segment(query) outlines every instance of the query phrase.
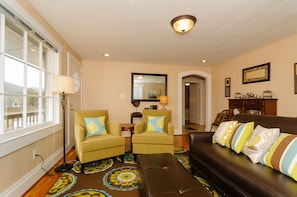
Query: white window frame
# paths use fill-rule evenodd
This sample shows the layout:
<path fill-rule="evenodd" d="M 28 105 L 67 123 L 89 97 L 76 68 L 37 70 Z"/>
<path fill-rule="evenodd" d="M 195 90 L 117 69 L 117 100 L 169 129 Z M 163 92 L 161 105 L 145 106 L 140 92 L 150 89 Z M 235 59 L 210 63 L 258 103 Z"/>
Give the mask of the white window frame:
<path fill-rule="evenodd" d="M 8 154 L 35 142 L 60 130 L 61 130 L 60 106 L 60 100 L 59 95 L 54 95 L 53 102 L 53 121 L 38 125 L 34 126 L 3 134 L 0 134 L 0 157 L 4 156 Z M 53 76 L 61 74 L 61 56 L 63 49 L 62 45 L 58 41 L 36 20 L 25 10 L 18 4 L 16 0 L 0 0 L 0 4 L 13 13 L 17 15 L 19 19 L 20 19 L 31 26 L 41 35 L 53 44 L 58 51 L 58 57 L 54 57 L 55 66 Z M 4 19 L 3 15 L 0 19 L 0 39 L 4 40 L 4 34 L 5 30 Z M 0 63 L 4 65 L 4 47 L 4 42 L 1 42 L 0 47 Z M 0 71 L 0 88 L 1 92 L 4 92 L 4 72 Z M 0 123 L 0 128 L 4 128 L 3 121 L 4 121 L 4 115 L 1 111 L 0 116 L 1 120 Z M 0 105 L 1 109 L 4 109 L 4 97 L 0 95 Z"/>

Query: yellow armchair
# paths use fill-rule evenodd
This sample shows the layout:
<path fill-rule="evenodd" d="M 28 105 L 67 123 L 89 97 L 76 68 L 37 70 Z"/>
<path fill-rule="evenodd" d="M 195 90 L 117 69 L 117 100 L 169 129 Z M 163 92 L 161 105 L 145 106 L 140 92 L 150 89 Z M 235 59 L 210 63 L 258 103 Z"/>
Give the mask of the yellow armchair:
<path fill-rule="evenodd" d="M 82 165 L 81 173 L 84 173 L 84 168 L 86 163 L 102 159 L 123 155 L 125 152 L 125 140 L 123 136 L 122 138 L 122 133 L 120 125 L 114 123 L 110 123 L 108 117 L 108 110 L 81 110 L 75 112 L 75 150 L 79 160 Z M 101 117 L 105 115 L 105 125 L 107 134 L 86 137 L 86 128 L 85 117 Z"/>
<path fill-rule="evenodd" d="M 142 116 L 142 121 L 134 126 L 134 133 L 132 137 L 132 146 L 133 154 L 141 154 L 164 153 L 169 153 L 174 154 L 174 127 L 172 123 L 171 122 L 171 111 L 169 110 L 144 110 Z M 147 132 L 146 130 L 147 128 L 148 116 L 164 116 L 166 117 L 164 123 L 164 132 Z"/>

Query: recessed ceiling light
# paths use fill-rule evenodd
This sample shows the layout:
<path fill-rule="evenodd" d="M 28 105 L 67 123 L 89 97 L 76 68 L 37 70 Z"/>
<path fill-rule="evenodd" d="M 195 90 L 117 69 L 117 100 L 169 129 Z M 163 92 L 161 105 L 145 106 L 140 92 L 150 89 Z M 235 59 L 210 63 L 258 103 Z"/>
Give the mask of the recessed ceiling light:
<path fill-rule="evenodd" d="M 111 55 L 107 53 L 104 53 L 103 56 L 105 57 L 109 57 Z"/>
<path fill-rule="evenodd" d="M 204 59 L 200 61 L 203 63 L 206 63 L 207 61 L 208 60 Z"/>

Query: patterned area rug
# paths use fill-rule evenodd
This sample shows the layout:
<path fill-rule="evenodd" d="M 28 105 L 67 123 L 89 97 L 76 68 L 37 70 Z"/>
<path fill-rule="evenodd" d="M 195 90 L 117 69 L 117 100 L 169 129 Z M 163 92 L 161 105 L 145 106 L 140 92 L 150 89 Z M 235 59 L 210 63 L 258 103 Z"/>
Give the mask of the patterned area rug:
<path fill-rule="evenodd" d="M 119 158 L 115 159 L 105 159 L 87 164 L 85 168 L 85 174 L 80 174 L 81 165 L 79 161 L 75 163 L 71 172 L 63 173 L 58 180 L 49 191 L 46 197 L 69 196 L 90 196 L 109 197 L 113 196 L 130 197 L 138 197 L 143 196 L 141 186 L 141 178 L 135 162 L 133 154 L 127 152 L 124 158 L 124 162 L 121 162 Z M 175 156 L 178 160 L 186 169 L 190 169 L 190 167 L 187 150 L 182 147 L 177 147 L 175 150 Z M 214 197 L 220 196 L 207 182 L 207 181 L 200 177 L 195 177 Z"/>
<path fill-rule="evenodd" d="M 103 180 L 103 184 L 107 187 L 112 190 L 124 191 L 135 190 L 133 189 L 138 189 L 141 183 L 141 180 L 139 172 L 136 166 L 125 166 L 117 168 L 111 170 L 104 175 Z"/>
<path fill-rule="evenodd" d="M 91 163 L 87 163 L 85 167 L 84 172 L 86 174 L 92 174 L 107 170 L 108 168 L 112 167 L 113 163 L 113 159 L 104 159 L 102 160 L 96 161 Z M 81 164 L 78 160 L 73 166 L 73 168 L 72 170 L 77 173 L 81 173 Z"/>

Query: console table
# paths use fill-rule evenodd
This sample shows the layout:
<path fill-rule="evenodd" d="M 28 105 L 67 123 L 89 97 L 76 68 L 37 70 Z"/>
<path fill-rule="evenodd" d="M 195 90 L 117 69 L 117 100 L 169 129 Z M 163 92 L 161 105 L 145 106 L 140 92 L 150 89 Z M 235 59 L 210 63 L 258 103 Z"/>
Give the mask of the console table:
<path fill-rule="evenodd" d="M 130 114 L 130 123 L 133 123 L 133 118 L 142 118 L 142 113 L 138 112 L 134 112 Z"/>
<path fill-rule="evenodd" d="M 238 109 L 240 113 L 259 114 L 273 115 L 277 115 L 277 99 L 229 99 L 229 120 L 230 118 L 231 120 L 234 115 L 233 111 L 236 107 Z"/>

